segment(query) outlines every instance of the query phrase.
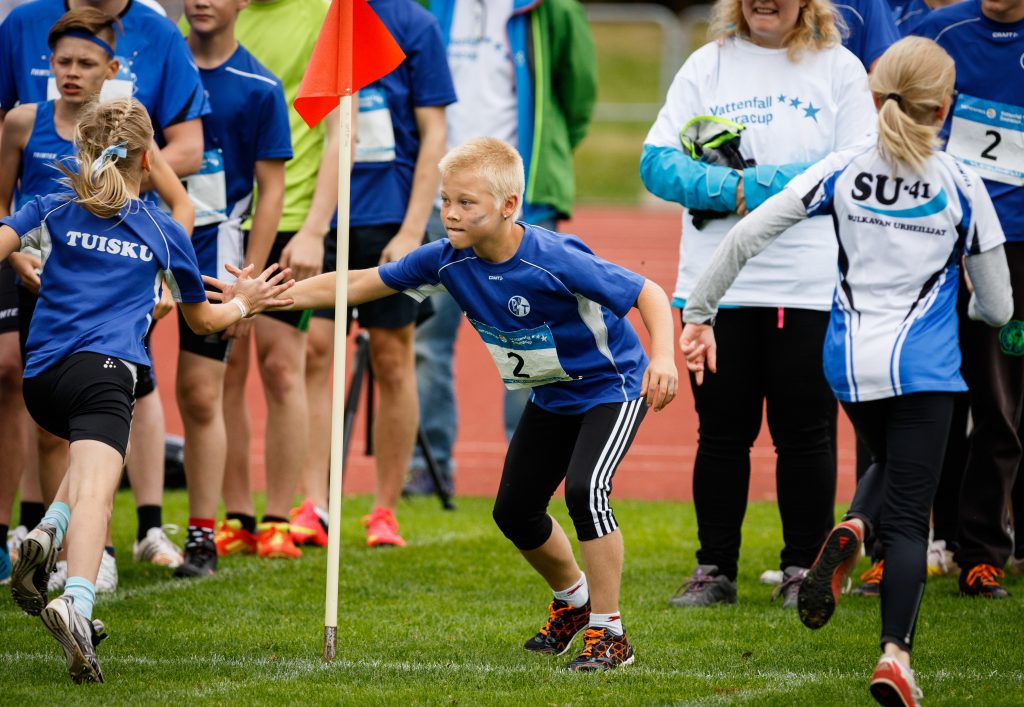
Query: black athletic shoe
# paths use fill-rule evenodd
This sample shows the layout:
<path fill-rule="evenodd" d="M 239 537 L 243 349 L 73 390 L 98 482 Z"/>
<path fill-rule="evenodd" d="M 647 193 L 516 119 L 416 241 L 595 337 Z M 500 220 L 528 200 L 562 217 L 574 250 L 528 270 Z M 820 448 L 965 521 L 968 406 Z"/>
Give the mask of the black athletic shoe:
<path fill-rule="evenodd" d="M 195 578 L 211 576 L 216 573 L 217 565 L 217 552 L 216 545 L 212 539 L 199 543 L 188 542 L 185 546 L 183 562 L 175 569 L 173 576 L 177 578 Z"/>
<path fill-rule="evenodd" d="M 34 616 L 39 615 L 46 605 L 48 600 L 47 587 L 50 575 L 54 569 L 59 548 L 56 541 L 56 527 L 47 523 L 39 525 L 27 534 L 20 547 L 18 559 L 13 569 L 11 584 L 12 597 L 17 605 L 27 613 Z"/>
<path fill-rule="evenodd" d="M 582 652 L 566 666 L 567 670 L 580 672 L 601 671 L 609 670 L 630 664 L 634 661 L 634 654 L 631 646 L 625 634 L 616 635 L 606 628 L 588 628 L 584 635 L 585 646 Z"/>
<path fill-rule="evenodd" d="M 96 657 L 96 646 L 107 637 L 103 623 L 98 620 L 89 621 L 74 608 L 74 598 L 66 595 L 57 598 L 48 604 L 41 614 L 41 618 L 45 627 L 60 643 L 65 653 L 69 675 L 75 683 L 91 682 L 104 683 L 101 670 Z"/>
<path fill-rule="evenodd" d="M 1012 595 L 999 583 L 999 579 L 1004 577 L 1003 570 L 988 564 L 979 564 L 972 567 L 962 569 L 959 582 L 961 593 L 965 596 L 979 596 L 987 598 L 998 599 L 1008 598 Z"/>
<path fill-rule="evenodd" d="M 591 609 L 591 605 L 589 599 L 583 607 L 575 608 L 563 600 L 554 599 L 549 607 L 549 617 L 544 626 L 539 629 L 538 633 L 524 644 L 525 649 L 533 652 L 556 655 L 562 655 L 568 650 L 575 636 L 588 626 Z"/>

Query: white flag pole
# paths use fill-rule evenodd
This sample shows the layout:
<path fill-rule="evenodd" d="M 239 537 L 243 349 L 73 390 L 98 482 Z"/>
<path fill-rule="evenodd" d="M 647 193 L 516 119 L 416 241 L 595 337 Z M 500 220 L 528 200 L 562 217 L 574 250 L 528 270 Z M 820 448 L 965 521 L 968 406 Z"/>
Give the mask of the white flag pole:
<path fill-rule="evenodd" d="M 352 94 L 350 90 L 340 100 L 340 133 L 338 143 L 339 154 L 335 307 L 336 319 L 334 346 L 332 416 L 331 421 L 331 456 L 329 486 L 329 509 L 325 620 L 324 624 L 324 658 L 328 663 L 335 659 L 339 589 L 341 521 L 340 516 L 342 495 L 344 406 L 345 396 L 347 342 L 347 296 L 349 245 L 351 149 L 352 139 Z"/>

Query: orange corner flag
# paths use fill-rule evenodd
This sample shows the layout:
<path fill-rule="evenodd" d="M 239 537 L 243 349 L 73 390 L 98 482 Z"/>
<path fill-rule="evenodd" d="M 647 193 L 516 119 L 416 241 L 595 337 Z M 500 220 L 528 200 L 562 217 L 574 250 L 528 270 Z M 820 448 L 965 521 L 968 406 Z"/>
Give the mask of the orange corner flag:
<path fill-rule="evenodd" d="M 318 123 L 339 104 L 339 97 L 358 90 L 390 72 L 400 65 L 406 56 L 381 20 L 369 6 L 366 0 L 332 0 L 294 103 L 295 110 L 311 128 Z"/>

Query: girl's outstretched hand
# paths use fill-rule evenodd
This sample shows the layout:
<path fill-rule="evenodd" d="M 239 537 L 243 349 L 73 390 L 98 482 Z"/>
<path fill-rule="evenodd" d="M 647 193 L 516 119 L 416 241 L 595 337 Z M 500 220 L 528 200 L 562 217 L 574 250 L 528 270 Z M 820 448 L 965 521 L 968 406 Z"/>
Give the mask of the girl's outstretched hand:
<path fill-rule="evenodd" d="M 295 279 L 286 279 L 291 273 L 290 269 L 279 270 L 276 263 L 271 265 L 256 278 L 251 277 L 255 266 L 251 264 L 241 269 L 229 264 L 225 266 L 228 272 L 237 278 L 235 282 L 230 284 L 209 276 L 202 276 L 207 285 L 217 288 L 220 292 L 207 291 L 208 299 L 217 302 L 227 302 L 237 297 L 246 305 L 247 311 L 246 317 L 250 317 L 262 311 L 273 308 L 291 305 L 294 301 L 280 296 L 295 284 Z"/>
<path fill-rule="evenodd" d="M 686 358 L 688 370 L 694 374 L 697 385 L 702 385 L 705 368 L 712 373 L 717 372 L 717 349 L 712 326 L 702 324 L 693 324 L 687 323 L 684 328 L 679 340 L 680 348 Z"/>
<path fill-rule="evenodd" d="M 678 373 L 674 362 L 671 358 L 654 356 L 644 374 L 642 383 L 641 396 L 645 396 L 647 405 L 657 412 L 669 404 L 676 396 L 678 381 Z"/>

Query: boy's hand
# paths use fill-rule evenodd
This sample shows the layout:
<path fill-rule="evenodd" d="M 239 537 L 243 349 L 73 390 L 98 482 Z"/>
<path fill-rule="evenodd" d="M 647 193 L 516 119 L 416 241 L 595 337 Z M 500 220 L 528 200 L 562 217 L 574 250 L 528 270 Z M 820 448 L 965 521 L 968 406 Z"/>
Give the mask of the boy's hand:
<path fill-rule="evenodd" d="M 306 230 L 299 230 L 289 241 L 281 253 L 280 263 L 282 268 L 290 268 L 294 275 L 296 280 L 303 280 L 320 274 L 322 270 L 324 254 L 324 238 Z"/>
<path fill-rule="evenodd" d="M 684 328 L 679 340 L 680 348 L 687 360 L 687 369 L 694 374 L 697 385 L 702 385 L 705 367 L 711 372 L 717 372 L 717 349 L 712 327 L 708 325 L 687 323 Z"/>
<path fill-rule="evenodd" d="M 423 238 L 423 234 L 404 232 L 400 230 L 388 243 L 383 250 L 379 260 L 378 265 L 382 265 L 389 262 L 397 261 L 414 250 L 422 244 Z"/>
<path fill-rule="evenodd" d="M 41 261 L 36 257 L 26 254 L 18 252 L 10 253 L 8 260 L 12 268 L 20 279 L 23 286 L 34 294 L 38 294 L 40 286 L 40 278 L 37 271 L 41 266 Z"/>
<path fill-rule="evenodd" d="M 661 358 L 654 356 L 644 374 L 641 391 L 641 395 L 646 397 L 646 404 L 656 412 L 660 411 L 672 401 L 676 394 L 678 382 L 678 373 L 673 360 L 668 357 Z"/>
<path fill-rule="evenodd" d="M 227 302 L 234 298 L 242 300 L 246 305 L 248 318 L 267 309 L 286 306 L 292 304 L 292 300 L 279 296 L 294 285 L 295 279 L 283 280 L 292 273 L 287 268 L 278 272 L 278 266 L 275 262 L 254 279 L 250 276 L 255 267 L 251 264 L 242 269 L 226 264 L 226 270 L 237 278 L 233 285 L 208 276 L 202 276 L 205 283 L 217 288 L 220 292 L 207 292 L 210 301 Z"/>

